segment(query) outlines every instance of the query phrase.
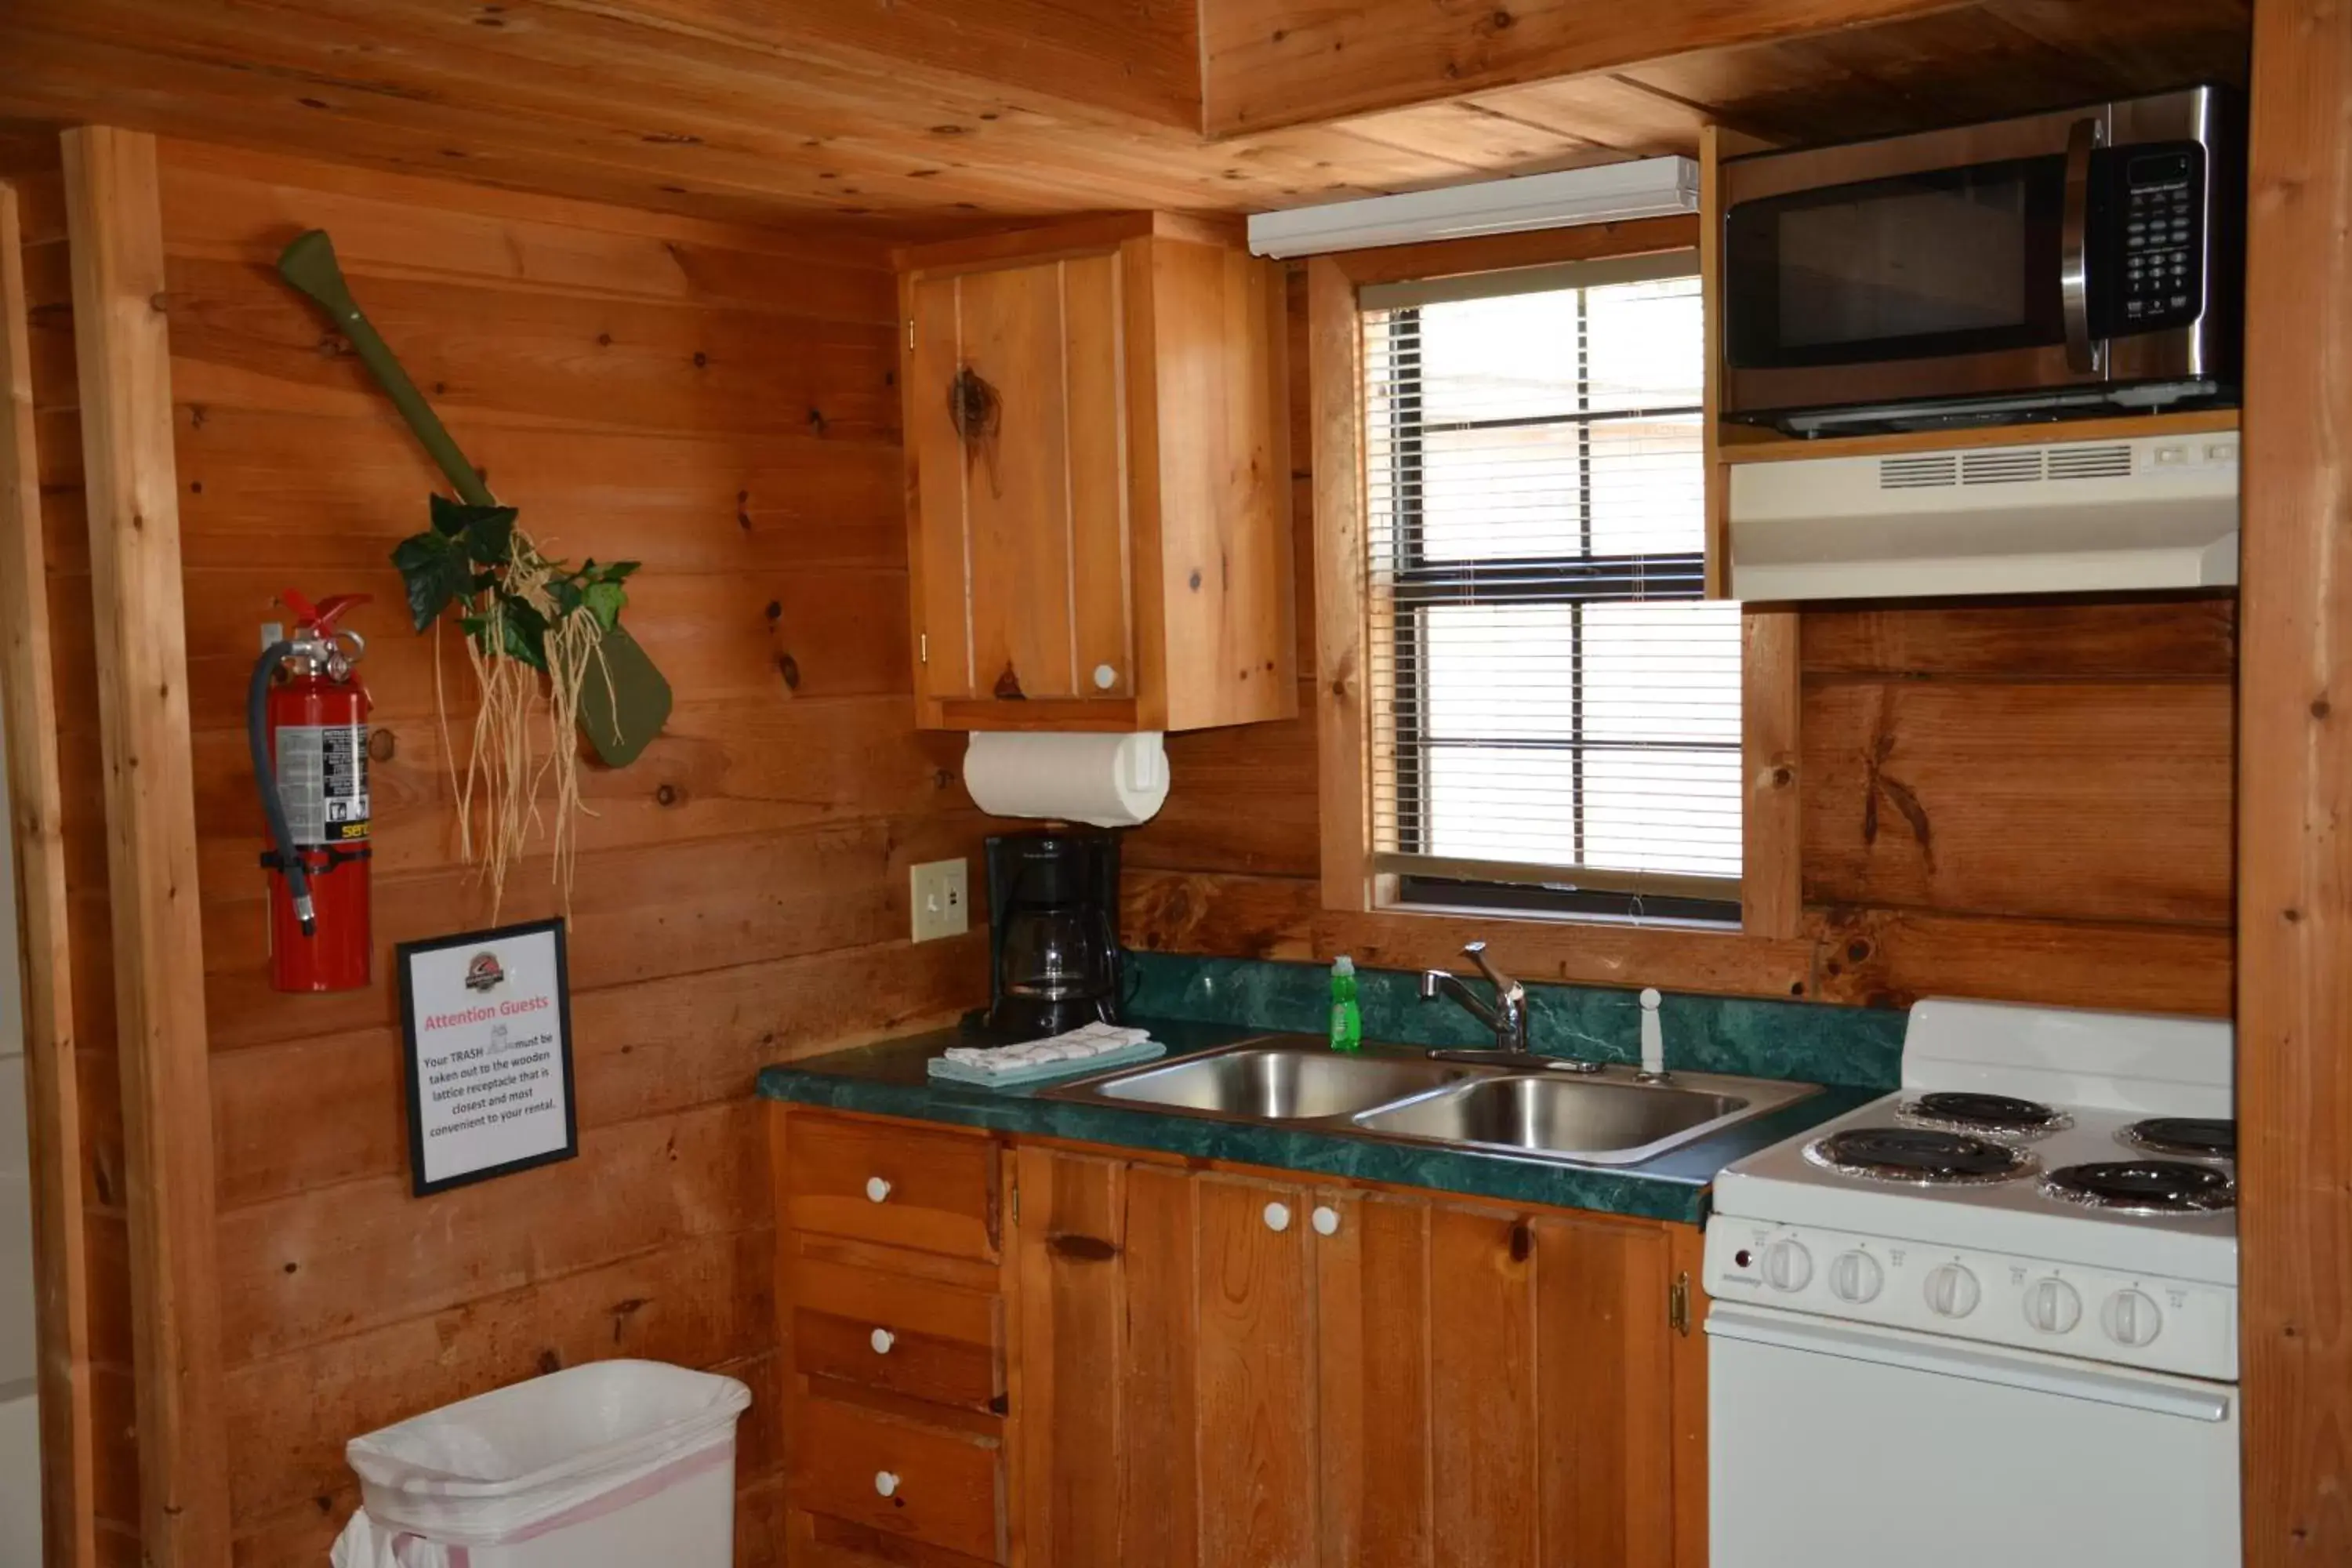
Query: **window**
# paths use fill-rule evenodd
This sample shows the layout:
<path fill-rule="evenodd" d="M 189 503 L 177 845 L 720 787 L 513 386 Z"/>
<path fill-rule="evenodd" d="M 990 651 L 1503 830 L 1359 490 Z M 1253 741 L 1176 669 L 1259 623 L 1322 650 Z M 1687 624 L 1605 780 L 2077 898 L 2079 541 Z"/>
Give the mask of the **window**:
<path fill-rule="evenodd" d="M 1671 920 L 1736 921 L 1741 867 L 1741 686 L 1738 607 L 1704 595 L 1703 330 L 1695 258 L 1688 252 L 1362 289 L 1369 698 L 1372 749 L 1372 869 L 1395 879 L 1401 900 Z"/>

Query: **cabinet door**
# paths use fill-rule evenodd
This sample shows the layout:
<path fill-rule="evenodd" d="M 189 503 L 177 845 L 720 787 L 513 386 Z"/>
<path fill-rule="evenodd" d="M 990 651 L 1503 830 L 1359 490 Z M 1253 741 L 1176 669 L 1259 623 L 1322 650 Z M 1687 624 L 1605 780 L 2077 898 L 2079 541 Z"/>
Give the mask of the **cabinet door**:
<path fill-rule="evenodd" d="M 908 289 L 913 341 L 905 392 L 923 694 L 930 701 L 1120 700 L 1133 696 L 1129 560 L 1123 288 L 1116 255 L 1098 255 L 943 277 L 916 277 Z"/>
<path fill-rule="evenodd" d="M 1503 1568 L 1670 1568 L 1675 1562 L 1675 1423 L 1668 1232 L 1656 1225 L 1547 1215 L 1538 1217 L 1445 1200 L 1318 1189 L 1310 1202 L 1336 1215 L 1317 1254 L 1322 1563 L 1328 1568 L 1435 1568 L 1462 1562 Z"/>
<path fill-rule="evenodd" d="M 1199 1561 L 1194 1412 L 1196 1192 L 1191 1176 L 1178 1169 L 1023 1146 L 1017 1154 L 1019 1193 L 1017 1302 L 1019 1347 L 1012 1406 L 1018 1428 L 1019 1519 L 1030 1568 L 1086 1568 L 1116 1563 L 1133 1568 L 1191 1568 Z"/>
<path fill-rule="evenodd" d="M 1200 1437 L 1201 1560 L 1205 1568 L 1304 1568 L 1317 1561 L 1318 1487 L 1315 1337 L 1308 1245 L 1313 1239 L 1304 1192 L 1296 1186 L 1207 1174 L 1194 1178 L 1198 1185 L 1198 1335 L 1195 1418 Z"/>
<path fill-rule="evenodd" d="M 1013 1402 L 1019 1430 L 1021 1530 L 1029 1563 L 1070 1568 L 1305 1568 L 1316 1560 L 1315 1378 L 1308 1224 L 1297 1187 L 1025 1147 L 1020 1152 L 1019 1311 L 1022 1352 Z"/>
<path fill-rule="evenodd" d="M 1666 1226 L 1552 1215 L 1533 1221 L 1538 1268 L 1536 1394 L 1544 1416 L 1539 1476 L 1543 1536 L 1551 1563 L 1624 1564 L 1629 1568 L 1668 1568 L 1676 1562 L 1677 1362 L 1702 1363 L 1704 1346 L 1679 1333 L 1669 1319 L 1676 1232 Z M 1681 1489 L 1703 1501 L 1704 1475 L 1685 1475 Z"/>

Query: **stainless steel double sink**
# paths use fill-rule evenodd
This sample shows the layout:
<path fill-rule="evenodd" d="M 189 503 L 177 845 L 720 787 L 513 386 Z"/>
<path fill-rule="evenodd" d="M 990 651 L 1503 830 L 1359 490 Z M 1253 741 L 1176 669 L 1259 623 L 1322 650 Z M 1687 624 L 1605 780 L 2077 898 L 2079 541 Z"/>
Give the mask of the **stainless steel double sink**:
<path fill-rule="evenodd" d="M 1633 1165 L 1818 1092 L 1814 1085 L 1693 1073 L 1651 1081 L 1622 1065 L 1579 1070 L 1579 1064 L 1550 1058 L 1373 1046 L 1343 1055 L 1312 1036 L 1269 1036 L 1164 1063 L 1126 1068 L 1042 1091 L 1044 1098 L 1149 1109 L 1234 1123 L 1298 1126 L 1379 1140 L 1507 1153 L 1580 1164 Z"/>

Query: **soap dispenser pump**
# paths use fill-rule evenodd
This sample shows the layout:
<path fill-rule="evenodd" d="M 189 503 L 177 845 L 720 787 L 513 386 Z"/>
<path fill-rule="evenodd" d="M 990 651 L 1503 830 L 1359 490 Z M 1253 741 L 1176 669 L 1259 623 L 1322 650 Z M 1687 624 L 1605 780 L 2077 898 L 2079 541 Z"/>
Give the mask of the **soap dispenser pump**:
<path fill-rule="evenodd" d="M 1662 1026 L 1659 1011 L 1662 1000 L 1661 993 L 1653 986 L 1640 992 L 1639 999 L 1642 1011 L 1640 1028 L 1641 1066 L 1637 1078 L 1643 1083 L 1664 1083 L 1672 1077 L 1664 1067 Z"/>

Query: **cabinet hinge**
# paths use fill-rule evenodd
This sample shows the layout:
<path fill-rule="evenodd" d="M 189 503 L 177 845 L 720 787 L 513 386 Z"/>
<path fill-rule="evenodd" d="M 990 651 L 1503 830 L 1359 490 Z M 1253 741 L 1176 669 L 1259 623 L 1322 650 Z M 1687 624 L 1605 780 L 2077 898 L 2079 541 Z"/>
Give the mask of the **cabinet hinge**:
<path fill-rule="evenodd" d="M 919 633 L 919 663 L 928 665 L 928 633 Z"/>
<path fill-rule="evenodd" d="M 907 348 L 910 353 L 916 348 L 916 324 L 914 319 L 910 318 L 907 320 Z"/>
<path fill-rule="evenodd" d="M 1012 1225 L 1017 1228 L 1020 1223 L 1021 1208 L 1021 1194 L 1019 1186 L 1016 1182 L 1010 1187 L 1009 1203 Z"/>
<path fill-rule="evenodd" d="M 1675 1277 L 1669 1288 L 1668 1311 L 1669 1326 L 1676 1334 L 1687 1337 L 1690 1331 L 1690 1277 L 1686 1271 L 1679 1271 Z"/>

